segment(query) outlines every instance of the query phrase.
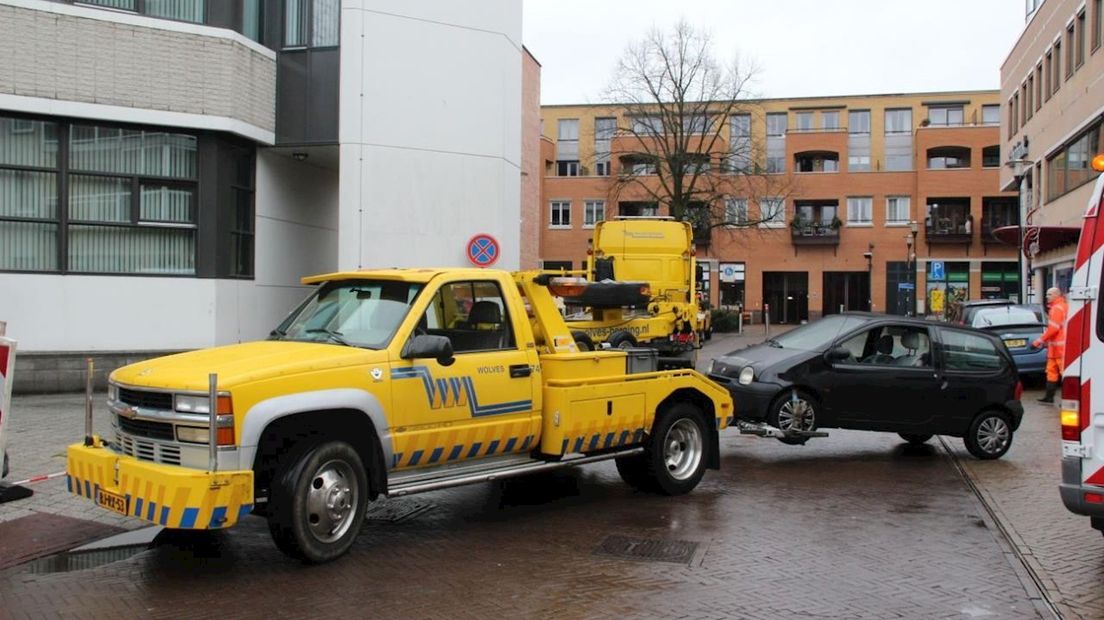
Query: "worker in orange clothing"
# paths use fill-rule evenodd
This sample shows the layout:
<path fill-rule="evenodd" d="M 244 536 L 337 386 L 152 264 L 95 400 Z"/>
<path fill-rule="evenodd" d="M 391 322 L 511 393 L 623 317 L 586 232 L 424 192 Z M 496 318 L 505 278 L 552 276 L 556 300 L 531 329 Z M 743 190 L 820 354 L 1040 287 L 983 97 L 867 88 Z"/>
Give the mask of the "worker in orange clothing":
<path fill-rule="evenodd" d="M 1066 338 L 1066 322 L 1068 314 L 1068 304 L 1060 289 L 1052 287 L 1046 291 L 1046 300 L 1048 304 L 1048 326 L 1042 335 L 1032 343 L 1037 349 L 1045 343 L 1048 348 L 1047 356 L 1046 375 L 1047 380 L 1045 397 L 1039 398 L 1037 402 L 1053 403 L 1055 394 L 1060 386 L 1061 377 L 1063 370 L 1064 354 Z"/>

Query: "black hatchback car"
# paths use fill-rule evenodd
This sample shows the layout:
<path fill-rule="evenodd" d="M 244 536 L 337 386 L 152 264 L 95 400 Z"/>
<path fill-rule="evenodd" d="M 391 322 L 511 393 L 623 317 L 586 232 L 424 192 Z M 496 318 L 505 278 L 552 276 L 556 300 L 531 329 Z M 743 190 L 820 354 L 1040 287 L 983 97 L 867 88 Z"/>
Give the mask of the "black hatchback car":
<path fill-rule="evenodd" d="M 895 432 L 911 443 L 924 443 L 935 434 L 962 437 L 968 450 L 979 459 L 997 459 L 1008 450 L 1023 415 L 1017 371 L 1008 351 L 998 336 L 960 325 L 866 313 L 848 313 L 826 317 L 756 345 L 714 359 L 708 374 L 732 393 L 738 418 L 753 422 L 765 422 L 787 433 L 832 428 Z M 802 441 L 796 434 L 782 439 L 790 444 Z"/>

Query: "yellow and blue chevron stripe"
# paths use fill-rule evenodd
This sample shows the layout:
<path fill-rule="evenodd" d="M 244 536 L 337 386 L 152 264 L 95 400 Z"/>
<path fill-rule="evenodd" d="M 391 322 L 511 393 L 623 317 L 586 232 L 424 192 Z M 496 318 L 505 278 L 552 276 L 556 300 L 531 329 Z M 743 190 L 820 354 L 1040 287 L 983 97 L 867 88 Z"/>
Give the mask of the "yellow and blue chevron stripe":
<path fill-rule="evenodd" d="M 231 526 L 253 509 L 252 471 L 209 472 L 140 461 L 131 457 L 121 456 L 104 449 L 75 444 L 69 447 L 67 486 L 69 492 L 96 502 L 101 490 L 126 498 L 127 515 L 167 527 L 183 529 L 217 529 Z"/>
<path fill-rule="evenodd" d="M 523 419 L 504 424 L 500 423 L 466 424 L 462 426 L 440 430 L 414 431 L 393 436 L 392 468 L 400 468 L 436 465 L 463 460 L 515 453 L 523 453 L 530 450 L 537 438 L 537 428 L 533 420 Z"/>
<path fill-rule="evenodd" d="M 391 379 L 418 379 L 422 381 L 428 402 L 431 408 L 467 406 L 472 417 L 478 417 L 523 412 L 532 410 L 532 400 L 523 400 L 492 404 L 480 405 L 471 376 L 443 378 L 434 378 L 426 366 L 413 366 L 409 368 L 391 369 Z"/>

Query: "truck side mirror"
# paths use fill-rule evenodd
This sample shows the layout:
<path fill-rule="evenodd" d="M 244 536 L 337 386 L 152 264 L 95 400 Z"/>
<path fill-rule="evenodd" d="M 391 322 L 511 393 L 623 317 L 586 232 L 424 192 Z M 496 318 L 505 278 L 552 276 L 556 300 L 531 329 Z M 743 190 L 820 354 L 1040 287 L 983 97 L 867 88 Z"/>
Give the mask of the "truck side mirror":
<path fill-rule="evenodd" d="M 447 336 L 433 335 L 416 335 L 407 342 L 403 348 L 400 355 L 402 359 L 415 359 L 434 358 L 443 366 L 450 366 L 455 360 L 451 341 Z"/>
<path fill-rule="evenodd" d="M 846 347 L 837 347 L 832 349 L 828 352 L 826 357 L 828 362 L 843 362 L 849 360 L 851 357 L 851 353 Z"/>

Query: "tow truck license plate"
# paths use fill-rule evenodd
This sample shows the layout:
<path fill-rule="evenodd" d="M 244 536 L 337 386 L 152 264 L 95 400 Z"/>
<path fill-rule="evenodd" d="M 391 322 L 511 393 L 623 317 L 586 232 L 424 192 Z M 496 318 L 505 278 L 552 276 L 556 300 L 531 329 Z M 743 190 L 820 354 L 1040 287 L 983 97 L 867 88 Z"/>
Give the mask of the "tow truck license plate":
<path fill-rule="evenodd" d="M 97 496 L 97 504 L 102 507 L 106 508 L 122 515 L 129 515 L 128 497 L 100 489 Z"/>
<path fill-rule="evenodd" d="M 1013 339 L 1009 340 L 1005 340 L 1006 348 L 1020 348 L 1026 346 L 1027 342 L 1026 339 Z"/>

